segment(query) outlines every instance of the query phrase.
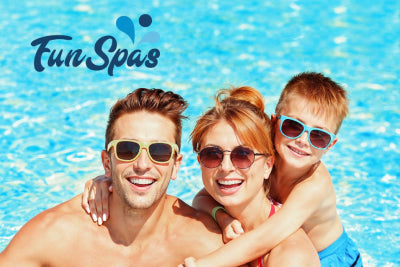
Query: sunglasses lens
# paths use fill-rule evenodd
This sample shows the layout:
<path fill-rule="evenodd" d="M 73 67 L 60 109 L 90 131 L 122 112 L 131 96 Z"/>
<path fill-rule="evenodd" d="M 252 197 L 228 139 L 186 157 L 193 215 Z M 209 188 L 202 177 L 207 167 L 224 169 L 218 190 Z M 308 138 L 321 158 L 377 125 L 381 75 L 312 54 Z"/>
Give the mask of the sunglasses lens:
<path fill-rule="evenodd" d="M 163 143 L 154 143 L 149 146 L 149 153 L 153 160 L 157 162 L 161 162 L 164 163 L 169 161 L 172 155 L 173 151 L 173 149 L 171 145 Z"/>
<path fill-rule="evenodd" d="M 255 156 L 253 151 L 251 149 L 243 147 L 236 147 L 231 153 L 231 160 L 234 165 L 238 168 L 242 169 L 249 168 L 252 164 L 254 161 Z"/>
<path fill-rule="evenodd" d="M 304 129 L 304 127 L 299 123 L 293 120 L 289 119 L 285 119 L 282 124 L 281 127 L 281 129 L 282 133 L 288 137 L 293 138 L 300 136 Z"/>
<path fill-rule="evenodd" d="M 223 151 L 220 149 L 216 147 L 206 147 L 200 151 L 199 156 L 200 160 L 203 165 L 204 166 L 208 168 L 214 168 L 218 167 L 221 163 L 223 158 Z"/>
<path fill-rule="evenodd" d="M 330 142 L 331 140 L 331 136 L 328 134 L 322 131 L 318 130 L 312 130 L 310 134 L 310 140 L 313 145 L 318 148 L 326 148 Z"/>
<path fill-rule="evenodd" d="M 128 161 L 133 159 L 138 155 L 140 147 L 138 143 L 133 142 L 129 141 L 120 141 L 116 146 L 116 153 L 118 158 L 122 160 L 126 160 Z"/>

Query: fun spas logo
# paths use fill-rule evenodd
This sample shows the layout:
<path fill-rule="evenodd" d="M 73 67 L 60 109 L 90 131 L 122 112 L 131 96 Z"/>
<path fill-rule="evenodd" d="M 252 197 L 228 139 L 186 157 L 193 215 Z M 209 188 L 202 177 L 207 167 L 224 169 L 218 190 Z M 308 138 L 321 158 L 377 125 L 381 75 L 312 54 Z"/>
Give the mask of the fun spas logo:
<path fill-rule="evenodd" d="M 31 42 L 32 47 L 37 47 L 34 59 L 34 67 L 37 72 L 42 72 L 48 67 L 59 67 L 63 66 L 68 67 L 78 67 L 84 62 L 87 68 L 94 71 L 107 70 L 108 75 L 113 76 L 115 68 L 125 65 L 129 67 L 139 67 L 144 66 L 148 68 L 153 68 L 157 66 L 159 58 L 161 54 L 157 48 L 152 48 L 146 52 L 139 49 L 129 50 L 126 48 L 118 48 L 118 43 L 115 37 L 108 35 L 100 37 L 94 44 L 94 53 L 97 55 L 93 57 L 87 55 L 82 49 L 73 49 L 66 51 L 61 47 L 64 41 L 71 41 L 73 37 L 66 35 L 50 35 L 36 39 Z M 135 26 L 132 20 L 126 16 L 121 16 L 116 21 L 116 27 L 131 39 L 133 47 L 135 47 L 136 36 L 135 33 Z M 160 38 L 159 32 L 149 31 L 138 41 L 138 45 L 142 43 L 157 43 Z M 150 15 L 146 14 L 142 14 L 139 18 L 138 22 L 141 27 L 146 28 L 152 24 L 152 19 Z"/>

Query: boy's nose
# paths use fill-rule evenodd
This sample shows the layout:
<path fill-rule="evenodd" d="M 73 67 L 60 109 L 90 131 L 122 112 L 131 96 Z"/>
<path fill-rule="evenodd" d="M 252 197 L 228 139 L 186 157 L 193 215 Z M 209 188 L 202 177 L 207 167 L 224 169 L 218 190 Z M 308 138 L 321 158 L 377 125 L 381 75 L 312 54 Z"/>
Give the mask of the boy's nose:
<path fill-rule="evenodd" d="M 309 135 L 308 131 L 305 131 L 302 135 L 297 138 L 296 141 L 298 141 L 304 144 L 308 144 L 308 133 Z"/>

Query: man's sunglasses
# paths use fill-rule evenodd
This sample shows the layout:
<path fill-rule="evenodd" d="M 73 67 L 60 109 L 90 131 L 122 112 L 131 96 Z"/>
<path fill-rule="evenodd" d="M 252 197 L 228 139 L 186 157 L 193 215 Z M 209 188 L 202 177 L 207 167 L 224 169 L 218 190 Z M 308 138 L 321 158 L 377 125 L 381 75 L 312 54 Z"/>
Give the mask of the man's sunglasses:
<path fill-rule="evenodd" d="M 327 148 L 335 138 L 335 135 L 322 129 L 310 127 L 299 121 L 295 119 L 282 115 L 277 115 L 277 118 L 280 119 L 280 132 L 286 137 L 291 139 L 295 139 L 299 137 L 306 131 L 308 132 L 308 138 L 309 142 L 314 148 L 322 150 Z"/>
<path fill-rule="evenodd" d="M 264 155 L 266 154 L 258 153 L 254 153 L 254 151 L 249 148 L 241 146 L 236 146 L 232 151 L 226 150 L 222 150 L 221 148 L 214 146 L 210 147 L 206 147 L 201 150 L 198 154 L 199 155 L 199 159 L 202 165 L 207 168 L 216 168 L 222 163 L 224 156 L 225 152 L 230 152 L 230 158 L 232 163 L 236 168 L 243 169 L 249 168 L 253 163 L 255 159 L 255 156 Z"/>
<path fill-rule="evenodd" d="M 121 161 L 130 162 L 136 160 L 139 156 L 143 148 L 145 148 L 149 157 L 153 162 L 158 163 L 165 163 L 169 162 L 174 154 L 174 151 L 179 154 L 179 149 L 177 145 L 172 143 L 164 142 L 142 142 L 131 140 L 113 140 L 108 144 L 107 149 L 107 153 L 113 146 L 115 152 L 116 158 Z"/>

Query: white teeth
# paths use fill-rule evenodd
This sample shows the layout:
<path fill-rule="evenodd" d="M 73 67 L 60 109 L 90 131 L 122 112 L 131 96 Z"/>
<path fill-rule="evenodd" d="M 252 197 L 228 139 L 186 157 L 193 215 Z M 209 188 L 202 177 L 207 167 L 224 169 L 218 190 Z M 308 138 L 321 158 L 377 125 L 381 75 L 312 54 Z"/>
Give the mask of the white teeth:
<path fill-rule="evenodd" d="M 222 185 L 229 185 L 238 184 L 242 183 L 242 180 L 236 179 L 232 180 L 218 180 L 218 183 Z"/>
<path fill-rule="evenodd" d="M 308 154 L 296 149 L 292 147 L 291 149 L 298 154 L 303 155 L 308 155 Z"/>
<path fill-rule="evenodd" d="M 154 181 L 153 179 L 139 178 L 132 178 L 128 180 L 133 184 L 148 185 L 153 183 Z"/>

